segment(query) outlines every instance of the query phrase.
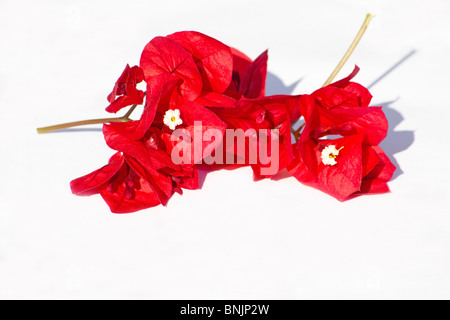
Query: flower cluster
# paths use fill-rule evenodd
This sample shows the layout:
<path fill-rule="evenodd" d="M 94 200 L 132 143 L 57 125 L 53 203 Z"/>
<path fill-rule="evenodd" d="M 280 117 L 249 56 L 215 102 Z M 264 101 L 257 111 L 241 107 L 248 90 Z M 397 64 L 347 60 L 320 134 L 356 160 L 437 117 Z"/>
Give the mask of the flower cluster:
<path fill-rule="evenodd" d="M 139 66 L 131 67 L 127 65 L 108 97 L 107 112 L 114 113 L 128 107 L 132 112 L 138 104 L 143 106 L 143 112 L 138 120 L 104 123 L 103 132 L 107 145 L 117 151 L 104 167 L 71 182 L 73 194 L 85 196 L 99 193 L 114 213 L 127 213 L 159 205 L 166 205 L 173 194 L 199 188 L 198 170 L 231 169 L 244 166 L 252 166 L 255 180 L 275 177 L 282 171 L 287 171 L 302 183 L 321 190 L 342 201 L 360 194 L 388 192 L 386 182 L 390 180 L 395 168 L 378 145 L 386 137 L 388 124 L 381 107 L 369 107 L 371 96 L 367 89 L 351 80 L 358 73 L 358 68 L 348 77 L 308 95 L 287 95 L 265 96 L 265 89 L 268 55 L 267 50 L 253 61 L 243 53 L 199 32 L 180 32 L 164 37 L 156 37 L 144 48 Z M 305 122 L 293 135 L 292 123 Z M 140 84 L 145 84 L 146 91 L 138 90 Z"/>

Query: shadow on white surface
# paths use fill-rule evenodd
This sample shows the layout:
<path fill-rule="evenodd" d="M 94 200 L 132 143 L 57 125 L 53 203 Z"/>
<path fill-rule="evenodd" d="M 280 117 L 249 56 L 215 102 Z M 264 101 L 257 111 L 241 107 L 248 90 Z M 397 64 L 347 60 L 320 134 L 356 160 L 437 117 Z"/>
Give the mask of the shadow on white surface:
<path fill-rule="evenodd" d="M 381 146 L 386 154 L 397 168 L 393 175 L 392 180 L 403 174 L 403 172 L 398 162 L 395 158 L 394 155 L 409 148 L 414 142 L 414 131 L 395 131 L 395 129 L 404 119 L 401 113 L 391 106 L 396 103 L 400 98 L 399 96 L 397 99 L 390 101 L 376 104 L 382 106 L 389 123 L 389 129 L 387 137 L 381 144 Z M 413 49 L 403 57 L 383 73 L 367 87 L 369 90 L 398 68 L 418 52 L 417 50 Z"/>
<path fill-rule="evenodd" d="M 394 155 L 402 151 L 406 150 L 413 144 L 414 140 L 414 131 L 396 131 L 395 128 L 402 122 L 404 118 L 401 113 L 391 106 L 400 99 L 398 98 L 392 101 L 377 104 L 382 106 L 389 123 L 389 128 L 387 137 L 380 145 L 386 154 L 392 162 L 397 168 L 393 175 L 392 180 L 404 173 Z"/>
<path fill-rule="evenodd" d="M 417 50 L 413 49 L 406 55 L 397 62 L 394 65 L 381 75 L 375 80 L 367 87 L 369 90 L 379 82 L 382 80 L 396 69 L 401 65 L 408 60 L 414 55 L 417 53 Z"/>
<path fill-rule="evenodd" d="M 274 74 L 270 72 L 268 72 L 266 80 L 266 95 L 270 96 L 271 95 L 291 95 L 297 86 L 303 79 L 301 78 L 296 81 L 288 86 L 284 84 L 282 80 Z"/>

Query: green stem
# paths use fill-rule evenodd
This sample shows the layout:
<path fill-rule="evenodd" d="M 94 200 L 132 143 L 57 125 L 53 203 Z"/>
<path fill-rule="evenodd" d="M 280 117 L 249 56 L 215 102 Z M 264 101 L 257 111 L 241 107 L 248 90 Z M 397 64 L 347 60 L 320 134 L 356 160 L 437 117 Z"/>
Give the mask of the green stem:
<path fill-rule="evenodd" d="M 110 118 L 96 119 L 86 120 L 67 123 L 50 126 L 37 129 L 38 134 L 42 134 L 51 132 L 65 129 L 75 127 L 89 125 L 102 124 L 114 122 L 126 122 L 132 120 L 128 117 L 130 117 L 134 110 L 136 109 L 137 105 L 133 105 L 125 115 L 121 117 Z"/>
<path fill-rule="evenodd" d="M 324 84 L 323 87 L 324 87 L 332 83 L 332 82 L 343 67 L 344 66 L 359 43 L 372 19 L 375 17 L 371 14 L 367 14 L 362 26 L 361 27 L 355 38 L 347 51 L 337 66 Z M 299 129 L 295 130 L 292 126 L 291 131 L 294 136 L 296 141 L 298 141 L 302 128 L 303 130 L 304 124 Z"/>
<path fill-rule="evenodd" d="M 332 82 L 342 68 L 348 60 L 351 55 L 357 46 L 364 34 L 367 29 L 367 28 L 374 16 L 368 13 L 359 31 L 354 40 L 345 54 L 335 69 L 327 80 L 324 84 L 324 87 L 332 83 Z"/>

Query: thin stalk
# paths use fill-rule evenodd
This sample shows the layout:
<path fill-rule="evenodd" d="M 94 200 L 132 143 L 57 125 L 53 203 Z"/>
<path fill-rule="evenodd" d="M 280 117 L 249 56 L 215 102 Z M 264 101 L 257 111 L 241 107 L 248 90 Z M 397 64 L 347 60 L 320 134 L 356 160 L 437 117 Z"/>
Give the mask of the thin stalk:
<path fill-rule="evenodd" d="M 79 121 L 72 122 L 61 124 L 40 128 L 37 129 L 38 134 L 42 134 L 65 129 L 75 127 L 89 125 L 102 124 L 114 122 L 126 122 L 131 120 L 129 117 L 131 116 L 132 112 L 136 109 L 137 105 L 133 105 L 125 115 L 121 117 L 94 119 Z"/>
<path fill-rule="evenodd" d="M 322 87 L 324 87 L 332 83 L 332 82 L 346 63 L 352 54 L 362 38 L 367 28 L 374 16 L 368 13 L 362 25 L 356 36 L 349 48 L 341 60 L 327 80 Z M 301 127 L 296 130 L 291 126 L 291 131 L 296 141 L 298 141 L 302 130 L 305 124 L 304 123 Z"/>
<path fill-rule="evenodd" d="M 323 86 L 327 86 L 327 85 L 331 84 L 334 79 L 343 67 L 357 46 L 364 34 L 367 29 L 367 28 L 374 16 L 368 13 L 365 19 L 361 28 L 357 34 L 354 40 L 345 54 L 335 69 L 327 80 L 324 84 Z"/>

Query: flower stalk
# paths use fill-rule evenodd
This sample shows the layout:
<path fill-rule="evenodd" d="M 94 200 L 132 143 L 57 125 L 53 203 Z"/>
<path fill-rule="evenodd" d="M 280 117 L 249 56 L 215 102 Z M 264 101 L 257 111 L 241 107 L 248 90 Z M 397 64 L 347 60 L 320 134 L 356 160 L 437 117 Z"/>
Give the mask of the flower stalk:
<path fill-rule="evenodd" d="M 331 84 L 348 60 L 356 48 L 366 31 L 371 21 L 375 16 L 369 13 L 366 17 L 359 31 L 348 49 L 341 60 L 332 73 L 323 85 L 323 87 L 327 86 Z M 304 125 L 297 129 L 291 128 L 291 131 L 297 143 L 300 136 L 301 130 L 303 129 Z"/>
<path fill-rule="evenodd" d="M 374 16 L 368 13 L 360 29 L 352 43 L 347 51 L 335 69 L 324 84 L 324 87 L 332 83 L 332 82 L 348 60 L 359 43 Z"/>
<path fill-rule="evenodd" d="M 51 126 L 39 128 L 37 130 L 38 134 L 42 134 L 57 131 L 74 127 L 89 125 L 102 124 L 114 122 L 127 122 L 131 120 L 130 117 L 134 110 L 136 109 L 137 105 L 133 105 L 125 115 L 121 117 L 94 119 L 80 121 L 72 122 Z"/>

